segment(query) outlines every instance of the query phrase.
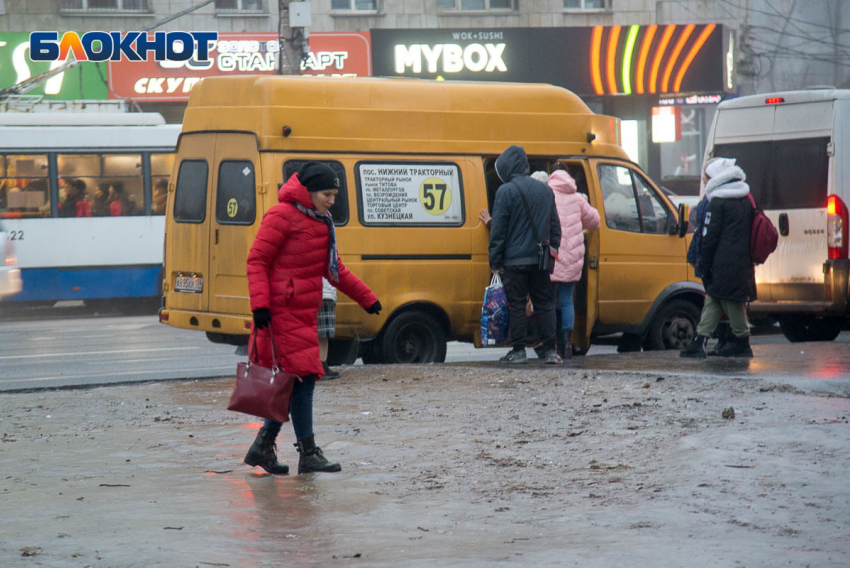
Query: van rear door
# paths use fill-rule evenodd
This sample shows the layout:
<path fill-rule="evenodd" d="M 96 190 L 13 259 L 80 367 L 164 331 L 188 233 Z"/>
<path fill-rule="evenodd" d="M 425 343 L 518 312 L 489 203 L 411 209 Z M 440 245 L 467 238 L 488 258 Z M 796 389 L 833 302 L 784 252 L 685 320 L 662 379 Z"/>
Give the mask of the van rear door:
<path fill-rule="evenodd" d="M 196 134 L 188 133 L 181 136 L 173 175 L 174 185 L 166 230 L 165 274 L 166 284 L 166 305 L 173 310 L 204 311 L 208 310 L 209 288 L 209 207 L 207 197 L 209 193 L 209 158 L 213 155 L 215 140 L 213 134 L 203 133 Z"/>
<path fill-rule="evenodd" d="M 257 219 L 257 187 L 262 179 L 256 136 L 249 133 L 216 133 L 214 170 L 211 174 L 209 252 L 210 293 L 208 310 L 212 313 L 235 314 L 250 314 L 250 304 L 247 284 L 246 269 L 247 257 L 255 232 L 252 227 Z"/>

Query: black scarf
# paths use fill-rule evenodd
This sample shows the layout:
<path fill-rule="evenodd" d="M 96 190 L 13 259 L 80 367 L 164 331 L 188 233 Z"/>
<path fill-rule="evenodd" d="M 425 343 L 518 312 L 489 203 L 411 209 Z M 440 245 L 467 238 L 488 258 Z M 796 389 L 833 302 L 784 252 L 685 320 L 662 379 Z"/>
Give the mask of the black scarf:
<path fill-rule="evenodd" d="M 309 209 L 299 202 L 295 201 L 294 203 L 298 210 L 312 218 L 318 221 L 323 222 L 328 226 L 329 234 L 329 270 L 328 270 L 332 282 L 339 282 L 339 271 L 338 252 L 336 242 L 334 224 L 330 213 L 320 214 L 313 209 Z"/>

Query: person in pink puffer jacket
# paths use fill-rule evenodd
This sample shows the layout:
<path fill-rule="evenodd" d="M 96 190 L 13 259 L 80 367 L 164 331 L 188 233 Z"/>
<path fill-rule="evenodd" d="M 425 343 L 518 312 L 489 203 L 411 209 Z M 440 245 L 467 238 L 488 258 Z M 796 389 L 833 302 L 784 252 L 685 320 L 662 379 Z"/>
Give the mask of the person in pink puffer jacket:
<path fill-rule="evenodd" d="M 570 341 L 575 315 L 573 300 L 575 285 L 581 278 L 585 251 L 583 230 L 594 230 L 599 228 L 600 218 L 598 211 L 590 206 L 585 195 L 577 193 L 576 181 L 566 171 L 558 169 L 549 176 L 548 185 L 553 191 L 561 226 L 562 236 L 560 248 L 551 280 L 556 287 L 562 318 L 561 330 L 557 343 L 561 358 L 568 358 L 572 356 Z"/>

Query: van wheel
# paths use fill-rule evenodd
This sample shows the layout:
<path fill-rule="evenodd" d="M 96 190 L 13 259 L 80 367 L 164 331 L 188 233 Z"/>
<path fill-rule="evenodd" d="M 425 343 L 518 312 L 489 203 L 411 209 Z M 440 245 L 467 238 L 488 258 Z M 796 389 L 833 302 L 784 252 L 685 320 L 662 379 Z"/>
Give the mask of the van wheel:
<path fill-rule="evenodd" d="M 409 311 L 400 314 L 389 323 L 380 336 L 379 353 L 383 362 L 388 363 L 440 363 L 445 361 L 447 345 L 446 335 L 441 325 L 432 317 L 426 313 L 418 311 Z"/>
<path fill-rule="evenodd" d="M 239 346 L 247 346 L 249 341 L 250 335 L 245 334 L 245 335 L 226 334 L 217 332 L 206 332 L 206 337 L 210 342 L 218 344 L 225 344 Z"/>
<path fill-rule="evenodd" d="M 327 362 L 328 366 L 350 365 L 354 364 L 358 356 L 359 342 L 355 339 L 351 340 L 330 338 L 329 340 Z"/>
<path fill-rule="evenodd" d="M 664 350 L 668 349 L 683 350 L 691 343 L 696 334 L 696 330 L 700 317 L 700 311 L 696 305 L 686 300 L 672 300 L 662 307 L 652 322 L 649 332 L 644 341 L 644 348 L 648 350 Z"/>
<path fill-rule="evenodd" d="M 817 318 L 813 316 L 808 316 L 797 315 L 784 317 L 780 319 L 780 326 L 783 333 L 790 342 L 832 341 L 841 333 L 842 322 L 841 318 Z"/>

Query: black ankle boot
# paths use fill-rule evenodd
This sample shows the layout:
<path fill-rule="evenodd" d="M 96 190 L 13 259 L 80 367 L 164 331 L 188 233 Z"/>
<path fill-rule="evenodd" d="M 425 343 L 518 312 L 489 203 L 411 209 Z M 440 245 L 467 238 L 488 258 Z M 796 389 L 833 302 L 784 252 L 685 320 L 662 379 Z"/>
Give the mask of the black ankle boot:
<path fill-rule="evenodd" d="M 340 375 L 340 373 L 332 370 L 324 360 L 322 363 L 324 371 L 322 378 L 324 380 L 330 380 L 338 378 Z"/>
<path fill-rule="evenodd" d="M 298 474 L 314 472 L 337 472 L 341 471 L 341 466 L 337 463 L 331 463 L 324 457 L 320 448 L 315 445 L 314 435 L 311 435 L 296 443 L 295 446 L 300 454 L 298 468 Z"/>
<path fill-rule="evenodd" d="M 748 336 L 741 338 L 732 336 L 723 348 L 719 352 L 719 356 L 724 357 L 753 357 L 753 352 L 751 348 Z"/>
<path fill-rule="evenodd" d="M 717 327 L 714 335 L 719 340 L 713 349 L 706 354 L 712 357 L 719 356 L 724 347 L 727 345 L 730 338 L 734 337 L 731 331 L 731 325 L 727 322 L 720 322 Z"/>
<path fill-rule="evenodd" d="M 283 475 L 289 473 L 289 466 L 281 463 L 277 461 L 276 450 L 276 446 L 273 435 L 267 429 L 261 428 L 258 433 L 256 438 L 244 459 L 244 463 L 250 466 L 259 466 L 269 473 Z"/>
<path fill-rule="evenodd" d="M 700 335 L 696 335 L 690 345 L 684 350 L 680 351 L 680 357 L 693 358 L 706 358 L 706 344 L 707 338 Z"/>
<path fill-rule="evenodd" d="M 562 360 L 572 359 L 572 350 L 570 342 L 572 331 L 571 329 L 561 329 L 557 338 L 558 346 L 558 353 Z"/>

